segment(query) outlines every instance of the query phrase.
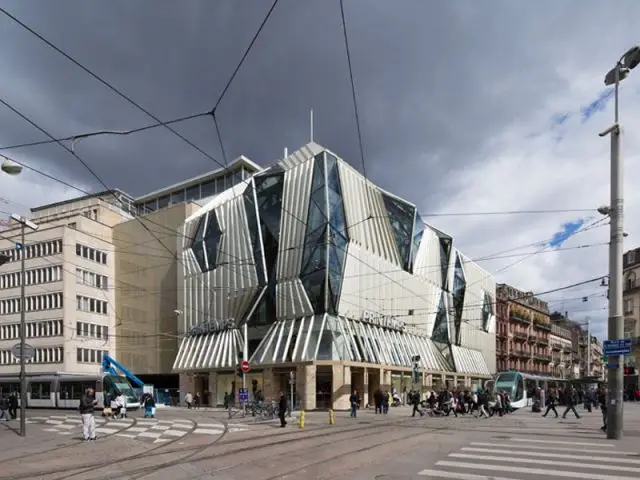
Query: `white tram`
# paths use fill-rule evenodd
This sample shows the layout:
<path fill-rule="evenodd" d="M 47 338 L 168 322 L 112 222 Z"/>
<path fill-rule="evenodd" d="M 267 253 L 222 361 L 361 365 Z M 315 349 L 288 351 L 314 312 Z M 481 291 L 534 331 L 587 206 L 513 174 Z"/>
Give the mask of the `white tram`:
<path fill-rule="evenodd" d="M 113 395 L 117 392 L 123 392 L 127 399 L 127 409 L 136 409 L 140 407 L 139 401 L 134 391 L 126 377 L 109 374 L 91 375 L 79 375 L 59 373 L 46 375 L 27 375 L 27 408 L 77 409 L 82 395 L 89 388 L 94 388 L 99 405 L 103 406 L 105 392 Z M 0 397 L 4 397 L 13 392 L 20 394 L 20 379 L 16 376 L 0 377 Z"/>

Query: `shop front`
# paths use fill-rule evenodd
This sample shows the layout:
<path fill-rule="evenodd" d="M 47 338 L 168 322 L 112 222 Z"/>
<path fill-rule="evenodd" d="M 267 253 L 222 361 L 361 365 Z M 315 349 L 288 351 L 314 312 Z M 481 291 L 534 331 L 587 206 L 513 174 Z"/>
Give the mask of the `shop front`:
<path fill-rule="evenodd" d="M 353 390 L 357 390 L 364 405 L 368 404 L 377 389 L 388 391 L 394 388 L 401 394 L 412 389 L 437 390 L 447 385 L 451 388 L 473 388 L 491 376 L 482 352 L 457 346 L 438 344 L 427 337 L 390 323 L 382 324 L 324 314 L 274 322 L 266 332 L 254 351 L 250 352 L 251 372 L 245 376 L 250 399 L 260 390 L 267 401 L 276 400 L 283 391 L 289 399 L 293 393 L 295 405 L 305 409 L 348 408 L 348 399 Z M 195 380 L 206 376 L 208 391 L 201 398 L 208 398 L 211 405 L 223 405 L 226 392 L 236 398 L 243 379 L 236 373 L 243 342 L 237 329 L 191 335 L 183 340 L 173 369 L 181 374 L 181 390 L 186 392 L 205 387 L 205 382 Z M 420 359 L 418 365 L 421 380 L 415 385 L 412 380 L 413 360 L 417 355 Z"/>

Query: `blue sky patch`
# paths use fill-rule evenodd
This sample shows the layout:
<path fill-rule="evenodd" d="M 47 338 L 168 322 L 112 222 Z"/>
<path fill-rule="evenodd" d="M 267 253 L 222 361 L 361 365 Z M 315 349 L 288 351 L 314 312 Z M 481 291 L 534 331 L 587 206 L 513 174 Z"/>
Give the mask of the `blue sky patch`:
<path fill-rule="evenodd" d="M 569 238 L 582 228 L 585 222 L 585 219 L 577 219 L 577 220 L 565 223 L 562 225 L 562 229 L 555 233 L 551 238 L 547 245 L 548 247 L 553 248 L 558 248 L 562 246 L 566 241 Z"/>

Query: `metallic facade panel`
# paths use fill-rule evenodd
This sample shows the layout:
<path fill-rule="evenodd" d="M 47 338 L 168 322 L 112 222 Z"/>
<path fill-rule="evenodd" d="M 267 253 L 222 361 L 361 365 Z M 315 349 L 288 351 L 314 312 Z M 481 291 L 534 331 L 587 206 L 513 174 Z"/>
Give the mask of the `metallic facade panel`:
<path fill-rule="evenodd" d="M 277 266 L 277 281 L 290 280 L 300 275 L 302 259 L 305 243 L 310 194 L 313 175 L 314 158 L 312 157 L 285 172 L 284 180 L 279 247 Z"/>
<path fill-rule="evenodd" d="M 457 372 L 490 376 L 491 372 L 485 361 L 483 354 L 479 351 L 453 345 L 451 346 L 451 350 Z"/>
<path fill-rule="evenodd" d="M 388 216 L 380 190 L 352 167 L 343 162 L 338 163 L 348 234 L 351 241 L 363 247 L 379 257 L 391 263 L 398 269 L 401 265 L 401 260 Z"/>
<path fill-rule="evenodd" d="M 276 285 L 276 309 L 278 318 L 284 319 L 288 319 L 305 316 L 309 316 L 314 314 L 312 306 L 300 279 L 296 278 L 291 280 L 281 281 Z"/>
<path fill-rule="evenodd" d="M 279 162 L 278 162 L 280 166 L 286 171 L 300 165 L 300 164 L 304 163 L 309 159 L 320 153 L 325 150 L 323 147 L 313 142 L 311 142 L 293 153 Z"/>

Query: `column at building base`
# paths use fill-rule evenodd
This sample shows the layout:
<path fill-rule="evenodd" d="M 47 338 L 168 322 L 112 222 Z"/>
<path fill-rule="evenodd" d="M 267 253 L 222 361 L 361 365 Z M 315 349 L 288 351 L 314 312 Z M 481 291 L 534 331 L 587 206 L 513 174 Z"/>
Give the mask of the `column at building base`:
<path fill-rule="evenodd" d="M 209 406 L 213 407 L 217 406 L 217 372 L 209 372 L 209 378 L 208 385 L 209 391 L 208 400 Z"/>
<path fill-rule="evenodd" d="M 316 365 L 301 365 L 296 367 L 296 388 L 300 409 L 305 410 L 314 410 L 316 407 Z"/>
<path fill-rule="evenodd" d="M 265 368 L 263 371 L 263 392 L 265 400 L 273 400 L 278 401 L 279 397 L 279 383 L 277 382 L 272 368 Z"/>
<path fill-rule="evenodd" d="M 195 378 L 192 374 L 184 373 L 180 373 L 179 376 L 179 406 L 183 406 L 185 405 L 184 401 L 186 394 L 190 392 L 190 393 L 194 394 L 195 384 Z"/>
<path fill-rule="evenodd" d="M 349 366 L 339 365 L 332 365 L 332 404 L 334 409 L 343 410 L 349 409 L 349 398 L 351 394 L 351 369 Z"/>

